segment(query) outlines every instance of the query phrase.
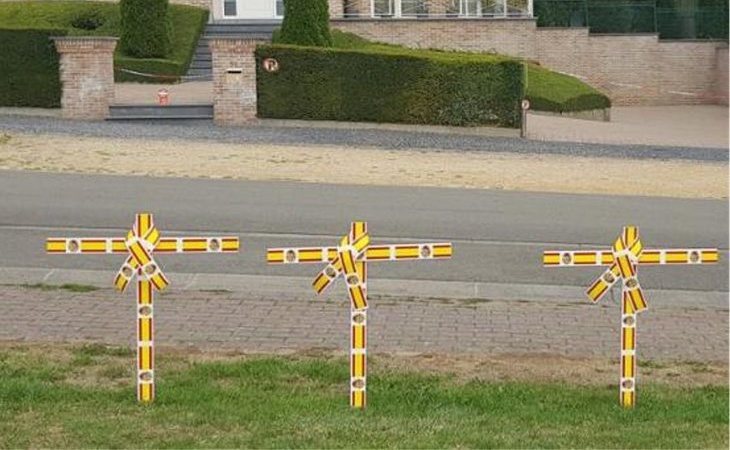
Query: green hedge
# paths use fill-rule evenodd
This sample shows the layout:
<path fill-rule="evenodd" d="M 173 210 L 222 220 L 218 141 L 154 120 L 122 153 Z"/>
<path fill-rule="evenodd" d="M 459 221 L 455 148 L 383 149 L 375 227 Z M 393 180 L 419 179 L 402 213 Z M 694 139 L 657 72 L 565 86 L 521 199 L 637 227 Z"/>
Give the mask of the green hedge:
<path fill-rule="evenodd" d="M 60 106 L 61 90 L 61 85 L 59 77 L 59 57 L 52 42 L 49 37 L 65 35 L 67 31 L 58 29 L 0 29 L 0 106 L 25 107 L 36 107 L 51 108 Z"/>
<path fill-rule="evenodd" d="M 172 32 L 170 19 L 168 14 L 169 6 L 168 0 L 120 0 L 121 30 L 119 45 L 122 51 L 126 55 L 139 58 L 165 58 L 171 50 L 172 40 Z"/>
<path fill-rule="evenodd" d="M 285 13 L 279 38 L 283 44 L 309 46 L 328 47 L 332 46 L 332 41 L 329 24 L 329 6 L 327 0 L 284 0 Z"/>
<path fill-rule="evenodd" d="M 499 56 L 412 50 L 395 47 L 376 50 L 356 50 L 289 46 L 285 45 L 258 46 L 256 53 L 258 76 L 258 113 L 259 117 L 426 124 L 469 126 L 488 124 L 509 127 L 519 127 L 521 118 L 519 104 L 523 96 L 523 70 L 521 62 Z M 263 71 L 261 61 L 266 58 L 276 58 L 281 70 L 272 73 Z"/>
<path fill-rule="evenodd" d="M 555 112 L 571 112 L 610 108 L 612 103 L 609 98 L 594 88 L 573 77 L 532 65 L 528 65 L 526 96 L 530 101 L 532 110 Z"/>
<path fill-rule="evenodd" d="M 71 35 L 121 36 L 121 21 L 119 4 L 103 2 L 79 1 L 62 1 L 0 2 L 0 28 L 60 29 Z M 178 5 L 170 5 L 169 14 L 173 30 L 171 52 L 163 59 L 141 59 L 124 55 L 119 46 L 115 55 L 116 81 L 139 81 L 146 82 L 175 81 L 178 76 L 186 74 L 200 35 L 205 26 L 208 16 L 207 10 L 190 6 Z M 132 76 L 118 69 L 128 69 L 140 72 L 164 75 L 174 77 L 160 79 Z M 92 26 L 95 19 L 98 26 L 92 30 L 85 26 L 91 22 Z"/>

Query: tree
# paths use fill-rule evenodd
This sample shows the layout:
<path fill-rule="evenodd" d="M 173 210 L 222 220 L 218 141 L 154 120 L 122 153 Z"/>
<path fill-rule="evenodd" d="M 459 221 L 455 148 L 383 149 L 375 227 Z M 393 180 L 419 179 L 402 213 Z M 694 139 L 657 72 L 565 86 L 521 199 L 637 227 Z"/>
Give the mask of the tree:
<path fill-rule="evenodd" d="M 169 54 L 172 44 L 172 26 L 168 15 L 169 5 L 169 0 L 120 0 L 121 25 L 120 48 L 124 54 L 139 58 L 163 58 Z"/>
<path fill-rule="evenodd" d="M 332 46 L 332 40 L 329 27 L 329 8 L 327 0 L 284 0 L 284 8 L 285 12 L 281 30 L 278 37 L 278 43 L 307 46 L 328 47 Z"/>

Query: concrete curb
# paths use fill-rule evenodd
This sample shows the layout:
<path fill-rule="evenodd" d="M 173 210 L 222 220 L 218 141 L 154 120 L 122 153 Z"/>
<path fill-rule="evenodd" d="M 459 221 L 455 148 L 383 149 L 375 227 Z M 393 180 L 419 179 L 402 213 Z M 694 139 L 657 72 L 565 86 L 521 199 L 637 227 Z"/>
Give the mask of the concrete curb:
<path fill-rule="evenodd" d="M 390 279 L 372 279 L 368 283 L 371 292 L 377 297 L 402 298 L 425 298 L 459 300 L 498 301 L 523 301 L 584 304 L 586 300 L 585 293 L 586 286 L 492 283 L 476 282 Z M 171 291 L 194 291 L 217 290 L 247 293 L 255 297 L 299 298 L 316 296 L 311 287 L 312 277 L 267 276 L 257 275 L 194 273 L 166 273 L 171 282 Z M 80 284 L 111 289 L 115 271 L 79 270 L 35 268 L 15 268 L 0 268 L 0 284 L 11 285 L 34 284 L 41 283 L 51 285 Z M 677 307 L 721 309 L 728 309 L 728 291 L 702 291 L 646 289 L 651 305 L 669 305 Z M 329 290 L 324 296 L 325 300 L 343 294 L 335 288 Z M 613 298 L 617 303 L 617 290 Z"/>

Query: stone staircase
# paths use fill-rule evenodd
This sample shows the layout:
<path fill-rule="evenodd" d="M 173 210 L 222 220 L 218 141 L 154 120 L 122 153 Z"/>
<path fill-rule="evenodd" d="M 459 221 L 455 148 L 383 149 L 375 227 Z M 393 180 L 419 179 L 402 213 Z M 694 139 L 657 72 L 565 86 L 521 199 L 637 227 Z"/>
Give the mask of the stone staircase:
<path fill-rule="evenodd" d="M 280 27 L 282 21 L 278 20 L 227 20 L 217 22 L 209 23 L 206 27 L 199 41 L 192 61 L 187 74 L 191 79 L 200 81 L 212 79 L 212 61 L 211 54 L 208 44 L 208 39 L 220 37 L 242 38 L 257 39 L 270 41 L 276 28 Z"/>

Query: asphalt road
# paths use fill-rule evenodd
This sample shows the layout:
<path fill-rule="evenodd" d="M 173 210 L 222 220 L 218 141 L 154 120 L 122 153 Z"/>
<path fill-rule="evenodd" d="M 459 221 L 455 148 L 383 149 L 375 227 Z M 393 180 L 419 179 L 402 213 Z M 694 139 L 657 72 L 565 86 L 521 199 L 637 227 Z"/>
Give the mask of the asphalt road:
<path fill-rule="evenodd" d="M 625 223 L 639 225 L 646 248 L 701 246 L 720 246 L 722 263 L 716 266 L 688 267 L 643 267 L 641 281 L 648 289 L 728 291 L 728 201 L 554 194 L 425 188 L 375 187 L 311 184 L 48 174 L 27 172 L 0 172 L 0 268 L 15 267 L 94 269 L 117 270 L 120 256 L 49 256 L 44 253 L 44 238 L 52 236 L 122 236 L 131 225 L 136 211 L 154 211 L 157 225 L 164 234 L 224 233 L 240 235 L 244 251 L 236 256 L 164 256 L 164 267 L 169 272 L 242 274 L 281 276 L 313 276 L 319 269 L 315 266 L 270 267 L 265 264 L 265 249 L 272 246 L 335 245 L 339 236 L 347 232 L 350 220 L 368 220 L 373 243 L 398 243 L 413 238 L 426 241 L 453 240 L 456 249 L 453 260 L 440 262 L 373 263 L 370 275 L 381 278 L 575 286 L 586 286 L 601 272 L 598 268 L 546 269 L 541 264 L 542 250 L 584 247 L 609 247 Z"/>

